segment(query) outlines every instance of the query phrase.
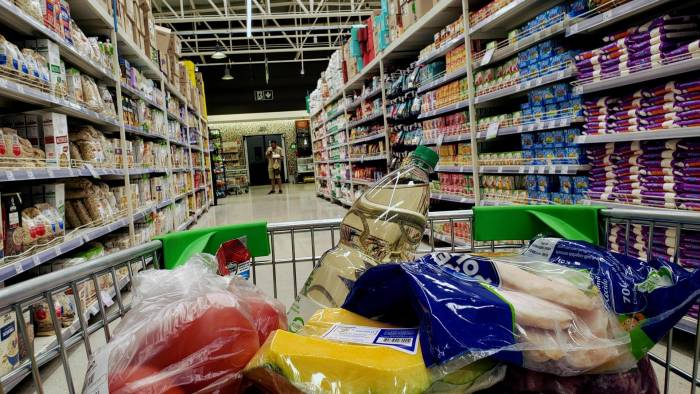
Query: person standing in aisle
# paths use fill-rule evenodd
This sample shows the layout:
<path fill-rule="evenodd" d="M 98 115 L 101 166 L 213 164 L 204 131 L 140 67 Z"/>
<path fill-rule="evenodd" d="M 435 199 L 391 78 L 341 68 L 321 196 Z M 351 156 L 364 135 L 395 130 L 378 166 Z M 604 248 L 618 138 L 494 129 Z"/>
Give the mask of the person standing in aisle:
<path fill-rule="evenodd" d="M 283 151 L 281 147 L 277 145 L 277 142 L 273 140 L 268 148 L 266 152 L 266 156 L 268 163 L 268 173 L 272 188 L 268 194 L 272 194 L 275 193 L 275 184 L 277 184 L 279 189 L 278 193 L 282 194 L 281 177 L 282 164 L 283 156 Z"/>

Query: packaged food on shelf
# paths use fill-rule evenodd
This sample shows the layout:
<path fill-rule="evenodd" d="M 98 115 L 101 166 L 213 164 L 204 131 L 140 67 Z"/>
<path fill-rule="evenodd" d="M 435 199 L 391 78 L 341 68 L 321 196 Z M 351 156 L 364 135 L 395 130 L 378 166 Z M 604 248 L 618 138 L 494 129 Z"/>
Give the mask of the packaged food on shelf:
<path fill-rule="evenodd" d="M 661 66 L 694 57 L 692 48 L 697 48 L 699 27 L 697 15 L 689 15 L 667 14 L 655 18 L 648 22 L 626 30 L 603 37 L 604 46 L 593 50 L 580 53 L 576 57 L 577 79 L 586 83 L 624 75 Z"/>
<path fill-rule="evenodd" d="M 422 126 L 424 138 L 428 140 L 434 140 L 440 135 L 448 136 L 453 135 L 465 135 L 469 133 L 468 116 L 468 112 L 456 112 L 454 113 L 422 121 Z"/>
<path fill-rule="evenodd" d="M 445 144 L 441 145 L 438 149 L 438 153 L 440 158 L 439 164 L 443 166 L 472 166 L 471 153 L 471 143 L 461 143 Z"/>
<path fill-rule="evenodd" d="M 439 180 L 435 183 L 435 191 L 437 192 L 455 194 L 466 197 L 473 197 L 474 193 L 473 186 L 473 177 L 469 175 L 457 173 L 438 173 Z"/>

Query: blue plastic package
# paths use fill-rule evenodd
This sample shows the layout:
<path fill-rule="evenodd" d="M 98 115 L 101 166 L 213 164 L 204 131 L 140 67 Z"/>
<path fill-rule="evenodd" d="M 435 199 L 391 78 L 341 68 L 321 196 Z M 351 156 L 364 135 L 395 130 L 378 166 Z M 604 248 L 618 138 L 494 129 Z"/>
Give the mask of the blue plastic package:
<path fill-rule="evenodd" d="M 554 45 L 552 41 L 551 40 L 547 40 L 538 44 L 537 47 L 538 55 L 540 60 L 545 59 L 549 59 L 553 54 L 552 50 Z"/>
<path fill-rule="evenodd" d="M 521 136 L 521 143 L 522 149 L 527 150 L 532 149 L 535 143 L 534 138 L 534 134 L 532 133 L 522 133 Z"/>
<path fill-rule="evenodd" d="M 547 149 L 535 149 L 534 151 L 535 159 L 533 162 L 534 165 L 541 165 L 545 163 L 547 154 L 546 153 Z"/>
<path fill-rule="evenodd" d="M 558 118 L 559 112 L 559 106 L 555 103 L 551 104 L 547 104 L 545 107 L 545 114 L 543 118 L 545 120 L 555 119 Z"/>
<path fill-rule="evenodd" d="M 420 344 L 425 363 L 437 376 L 442 375 L 486 357 L 534 370 L 565 376 L 626 371 L 634 366 L 684 315 L 700 294 L 700 271 L 686 269 L 658 258 L 646 262 L 608 251 L 587 243 L 550 238 L 535 239 L 520 255 L 494 258 L 464 254 L 432 253 L 413 263 L 379 265 L 368 269 L 356 282 L 342 307 L 360 315 L 404 326 L 407 321 L 419 326 Z"/>
<path fill-rule="evenodd" d="M 551 86 L 547 86 L 540 89 L 540 93 L 542 97 L 542 100 L 545 105 L 549 105 L 554 104 L 556 103 L 555 98 L 555 94 Z"/>
<path fill-rule="evenodd" d="M 525 165 L 529 165 L 533 164 L 534 160 L 534 150 L 530 149 L 531 150 L 526 150 L 522 151 L 522 164 Z"/>
<path fill-rule="evenodd" d="M 568 12 L 569 17 L 575 17 L 582 14 L 588 10 L 588 0 L 574 0 L 569 3 Z"/>
<path fill-rule="evenodd" d="M 528 205 L 538 205 L 537 196 L 537 191 L 533 190 L 532 191 L 528 191 Z"/>
<path fill-rule="evenodd" d="M 553 93 L 554 102 L 561 103 L 569 100 L 569 94 L 570 90 L 568 84 L 564 83 L 556 83 L 551 86 Z"/>
<path fill-rule="evenodd" d="M 561 193 L 561 204 L 566 205 L 573 205 L 573 196 L 570 194 Z"/>
<path fill-rule="evenodd" d="M 585 194 L 581 194 L 577 193 L 572 195 L 573 203 L 573 204 L 578 205 L 583 205 L 585 204 L 586 196 Z"/>
<path fill-rule="evenodd" d="M 585 156 L 582 151 L 580 147 L 569 147 L 564 149 L 564 156 L 563 158 L 567 164 L 585 164 Z"/>
<path fill-rule="evenodd" d="M 556 192 L 552 192 L 551 194 L 550 192 L 551 202 L 554 204 L 559 205 L 563 204 L 562 195 L 561 193 Z"/>
<path fill-rule="evenodd" d="M 555 148 L 554 151 L 554 155 L 553 164 L 572 164 L 567 157 L 567 156 L 568 151 L 566 150 L 570 148 Z"/>
<path fill-rule="evenodd" d="M 553 135 L 551 131 L 546 131 L 542 132 L 538 132 L 538 141 L 544 149 L 549 149 L 554 148 L 554 139 Z"/>
<path fill-rule="evenodd" d="M 574 189 L 572 177 L 570 176 L 560 176 L 559 179 L 560 189 L 559 189 L 561 193 L 572 194 Z"/>
<path fill-rule="evenodd" d="M 579 116 L 583 116 L 583 102 L 581 98 L 579 97 L 573 97 L 575 98 L 571 98 L 568 102 L 568 107 L 572 108 L 572 116 L 579 117 Z"/>
<path fill-rule="evenodd" d="M 541 105 L 537 105 L 532 107 L 532 117 L 536 120 L 540 120 L 544 117 L 545 107 Z"/>

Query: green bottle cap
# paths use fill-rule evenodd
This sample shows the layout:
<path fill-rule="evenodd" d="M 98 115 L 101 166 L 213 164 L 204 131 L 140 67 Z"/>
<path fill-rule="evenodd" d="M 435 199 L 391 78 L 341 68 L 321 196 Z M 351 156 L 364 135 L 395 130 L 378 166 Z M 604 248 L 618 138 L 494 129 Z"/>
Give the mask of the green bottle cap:
<path fill-rule="evenodd" d="M 433 150 L 423 145 L 417 147 L 415 151 L 413 152 L 413 156 L 420 159 L 431 166 L 434 169 L 439 160 L 438 154 Z"/>

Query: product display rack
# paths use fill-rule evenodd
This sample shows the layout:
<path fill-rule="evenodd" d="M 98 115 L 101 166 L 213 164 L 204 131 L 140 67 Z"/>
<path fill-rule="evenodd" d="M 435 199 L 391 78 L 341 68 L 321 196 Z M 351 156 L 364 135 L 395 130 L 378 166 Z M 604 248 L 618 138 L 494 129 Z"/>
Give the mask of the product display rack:
<path fill-rule="evenodd" d="M 122 145 L 122 163 L 127 163 L 125 146 L 127 138 L 138 137 L 164 144 L 170 153 L 170 144 L 188 148 L 188 166 L 174 168 L 170 155 L 167 167 L 131 167 L 125 164 L 120 168 L 102 168 L 74 162 L 71 168 L 62 167 L 0 168 L 0 181 L 4 190 L 12 190 L 13 182 L 32 181 L 46 181 L 54 179 L 86 178 L 114 180 L 122 179 L 128 189 L 131 177 L 159 174 L 171 177 L 173 173 L 201 171 L 204 175 L 196 191 L 191 189 L 176 196 L 174 190 L 169 191 L 171 197 L 144 207 L 131 200 L 131 193 L 126 193 L 128 209 L 104 223 L 72 231 L 45 244 L 28 250 L 21 255 L 5 257 L 0 265 L 0 282 L 72 251 L 89 242 L 119 229 L 127 228 L 134 243 L 134 223 L 145 220 L 151 214 L 167 208 L 189 196 L 193 203 L 187 220 L 174 226 L 181 228 L 189 226 L 210 206 L 213 194 L 211 172 L 204 169 L 204 165 L 210 161 L 209 137 L 206 121 L 167 80 L 158 68 L 128 36 L 115 28 L 114 20 L 102 3 L 83 0 L 72 0 L 71 5 L 71 16 L 86 34 L 107 36 L 114 45 L 114 52 L 111 57 L 112 71 L 84 57 L 54 32 L 13 4 L 0 1 L 0 25 L 15 34 L 38 39 L 49 39 L 59 47 L 61 59 L 85 74 L 92 77 L 115 92 L 114 99 L 117 117 L 113 118 L 90 110 L 81 105 L 53 95 L 50 91 L 27 85 L 0 73 L 0 96 L 25 111 L 47 111 L 65 114 L 69 118 L 93 125 L 106 134 L 117 133 Z M 166 124 L 171 118 L 194 134 L 194 150 L 191 144 L 125 124 L 122 103 L 122 96 L 140 100 L 164 115 Z M 124 58 L 141 70 L 143 75 L 153 80 L 163 93 L 178 98 L 187 110 L 184 117 L 168 112 L 167 101 L 157 103 L 139 91 L 119 81 L 119 58 Z M 194 204 L 195 193 L 203 193 L 203 205 Z M 195 167 L 194 155 L 198 156 L 199 168 Z"/>
<path fill-rule="evenodd" d="M 448 200 L 460 204 L 471 205 L 490 204 L 485 199 L 482 203 L 481 178 L 488 174 L 554 175 L 587 176 L 591 166 L 577 162 L 549 160 L 539 164 L 515 165 L 492 165 L 480 156 L 504 141 L 514 141 L 514 135 L 568 128 L 582 129 L 584 118 L 574 111 L 566 111 L 549 118 L 523 118 L 516 123 L 497 121 L 486 123 L 482 121 L 485 111 L 495 115 L 499 108 L 523 99 L 532 91 L 562 83 L 567 84 L 573 93 L 583 98 L 596 97 L 654 80 L 663 81 L 682 75 L 688 75 L 700 67 L 700 54 L 692 53 L 667 60 L 648 69 L 639 68 L 621 72 L 608 78 L 590 79 L 580 78 L 572 61 L 554 64 L 531 73 L 520 73 L 519 77 L 489 89 L 477 91 L 474 87 L 476 73 L 515 57 L 522 51 L 539 45 L 548 40 L 556 39 L 572 48 L 583 45 L 588 49 L 603 46 L 583 42 L 579 38 L 584 34 L 599 40 L 603 32 L 620 31 L 678 8 L 689 9 L 682 2 L 670 0 L 655 0 L 607 1 L 574 16 L 566 13 L 557 15 L 540 24 L 511 35 L 509 31 L 526 23 L 545 10 L 570 2 L 561 0 L 544 1 L 516 0 L 507 3 L 473 25 L 467 16 L 489 2 L 444 0 L 435 2 L 431 9 L 401 33 L 343 85 L 327 87 L 334 93 L 317 103 L 312 103 L 311 116 L 314 130 L 322 130 L 326 123 L 338 116 L 337 112 L 325 119 L 324 113 L 331 108 L 339 108 L 347 113 L 361 104 L 364 98 L 351 100 L 352 95 L 377 75 L 384 111 L 384 125 L 389 125 L 392 120 L 387 116 L 386 69 L 400 63 L 412 55 L 417 65 L 426 65 L 445 56 L 452 50 L 462 45 L 466 47 L 464 65 L 420 82 L 416 89 L 417 94 L 428 93 L 464 77 L 468 86 L 467 97 L 428 111 L 423 110 L 418 116 L 418 120 L 428 120 L 466 110 L 469 117 L 460 134 L 443 134 L 431 138 L 423 137 L 420 143 L 439 147 L 445 144 L 463 142 L 472 144 L 471 162 L 458 166 L 439 165 L 435 172 L 474 173 L 473 168 L 479 167 L 473 179 L 474 197 Z M 659 130 L 576 136 L 573 141 L 582 151 L 593 144 L 700 137 L 700 128 L 694 126 Z M 348 198 L 328 196 L 328 183 L 346 183 L 341 179 L 328 178 L 327 164 L 335 161 L 315 157 L 319 194 L 342 204 Z M 446 25 L 457 20 L 462 15 L 465 31 L 443 41 L 438 48 L 426 53 L 421 52 Z M 382 133 L 347 141 L 349 146 L 387 137 L 386 154 L 389 159 L 395 147 L 388 144 L 389 130 L 386 126 Z M 350 156 L 342 162 L 352 165 L 376 158 L 369 156 L 359 158 Z M 350 129 L 365 122 L 365 118 L 345 124 L 348 138 Z M 316 132 L 314 141 L 323 141 L 330 136 Z M 356 182 L 351 178 L 352 189 L 365 186 L 366 182 Z M 515 198 L 512 203 L 529 203 Z M 315 154 L 327 148 L 318 149 L 314 144 Z M 531 203 L 544 203 L 535 198 Z M 481 48 L 472 52 L 472 46 Z"/>

